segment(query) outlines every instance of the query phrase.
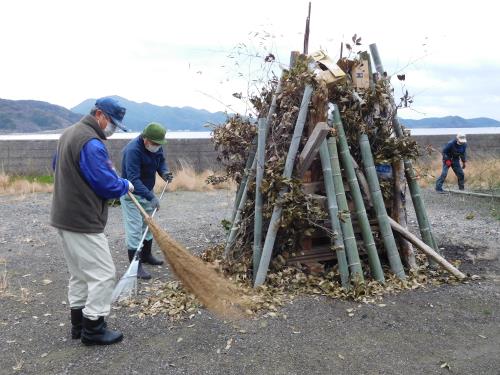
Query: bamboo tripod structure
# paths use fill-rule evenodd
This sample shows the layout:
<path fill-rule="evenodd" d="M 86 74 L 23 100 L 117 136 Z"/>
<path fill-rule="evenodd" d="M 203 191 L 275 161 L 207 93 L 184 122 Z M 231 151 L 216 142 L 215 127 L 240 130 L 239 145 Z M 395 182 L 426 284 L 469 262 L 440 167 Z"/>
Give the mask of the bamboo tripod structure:
<path fill-rule="evenodd" d="M 379 235 L 392 272 L 400 279 L 406 278 L 403 264 L 394 233 L 410 242 L 458 278 L 466 277 L 450 264 L 433 249 L 436 245 L 430 229 L 429 223 L 412 166 L 410 160 L 404 160 L 405 172 L 416 211 L 423 242 L 419 240 L 388 216 L 378 177 L 370 144 L 367 133 L 359 133 L 359 141 L 363 170 L 359 168 L 351 153 L 338 107 L 331 102 L 328 114 L 328 124 L 334 131 L 329 133 L 329 138 L 316 143 L 319 147 L 307 155 L 311 160 L 317 152 L 320 160 L 328 213 L 332 233 L 331 248 L 335 253 L 342 286 L 347 289 L 354 283 L 363 283 L 365 278 L 351 216 L 353 215 L 359 228 L 363 242 L 363 249 L 367 256 L 372 278 L 381 283 L 385 282 L 384 272 L 367 211 L 368 206 L 371 215 L 375 214 Z M 232 225 L 224 253 L 227 258 L 233 248 L 240 227 L 242 214 L 246 205 L 249 187 L 255 181 L 255 206 L 253 228 L 253 273 L 254 287 L 262 285 L 266 279 L 280 225 L 283 210 L 282 199 L 287 189 L 281 189 L 275 202 L 267 230 L 263 231 L 263 196 L 261 187 L 265 172 L 266 138 L 271 126 L 282 84 L 281 79 L 272 99 L 266 119 L 258 118 L 258 134 L 250 151 L 246 166 L 246 173 L 239 187 L 232 217 Z M 288 151 L 282 176 L 283 179 L 291 179 L 309 110 L 313 89 L 310 84 L 306 83 Z M 407 264 L 413 267 L 415 263 L 413 250 L 402 250 Z M 395 117 L 392 122 L 397 137 L 403 136 L 402 129 Z M 343 181 L 348 185 L 349 196 L 355 208 L 350 210 Z M 296 177 L 300 178 L 303 168 L 299 165 Z M 380 63 L 376 63 L 378 72 L 381 68 Z M 358 94 L 354 90 L 353 97 Z M 373 89 L 372 81 L 369 88 Z"/>

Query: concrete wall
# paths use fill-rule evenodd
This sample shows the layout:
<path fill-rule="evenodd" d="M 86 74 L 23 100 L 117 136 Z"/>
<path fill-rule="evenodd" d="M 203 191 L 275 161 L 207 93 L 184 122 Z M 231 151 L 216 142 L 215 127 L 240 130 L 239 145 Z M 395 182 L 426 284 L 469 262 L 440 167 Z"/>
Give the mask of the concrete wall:
<path fill-rule="evenodd" d="M 51 166 L 52 156 L 56 150 L 57 140 L 0 140 L 0 171 L 8 174 L 27 175 L 45 175 L 51 173 Z M 207 169 L 216 170 L 220 169 L 219 165 L 216 160 L 216 154 L 211 139 L 169 139 L 166 147 L 167 159 L 170 168 L 174 171 L 178 169 L 182 166 L 192 166 L 195 170 L 199 172 Z M 112 139 L 107 142 L 107 146 L 113 162 L 118 170 L 120 170 L 121 156 L 121 150 L 130 141 L 125 139 Z"/>
<path fill-rule="evenodd" d="M 57 140 L 0 140 L 0 171 L 10 174 L 39 175 L 50 174 L 52 156 L 56 148 Z M 220 166 L 216 159 L 216 154 L 210 139 L 169 139 L 166 149 L 167 153 L 167 161 L 171 169 L 175 171 L 183 165 L 190 165 L 198 172 L 206 169 L 219 170 Z M 469 151 L 470 159 L 481 157 L 489 157 L 500 158 L 500 134 L 483 134 L 479 135 L 468 135 Z M 443 145 L 455 136 L 453 135 L 433 135 L 431 136 L 414 136 L 423 150 L 430 145 L 436 150 L 440 151 Z M 107 142 L 112 159 L 118 170 L 120 170 L 121 150 L 129 140 L 123 139 L 112 139 Z M 424 154 L 423 159 L 440 158 L 439 154 L 435 152 L 430 156 Z"/>

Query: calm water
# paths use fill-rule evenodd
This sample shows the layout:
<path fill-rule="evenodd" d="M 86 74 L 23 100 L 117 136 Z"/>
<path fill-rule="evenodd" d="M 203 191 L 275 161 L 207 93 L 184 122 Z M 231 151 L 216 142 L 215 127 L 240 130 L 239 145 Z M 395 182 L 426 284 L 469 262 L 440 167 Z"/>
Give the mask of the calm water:
<path fill-rule="evenodd" d="M 500 127 L 486 127 L 482 128 L 433 128 L 411 129 L 411 135 L 454 135 L 458 133 L 473 134 L 500 134 Z M 58 139 L 60 134 L 43 134 L 35 133 L 33 134 L 20 134 L 0 135 L 0 140 L 45 140 Z M 166 137 L 168 139 L 206 139 L 211 137 L 210 132 L 167 132 Z M 133 139 L 141 133 L 136 132 L 134 133 L 117 133 L 112 136 L 111 139 Z"/>

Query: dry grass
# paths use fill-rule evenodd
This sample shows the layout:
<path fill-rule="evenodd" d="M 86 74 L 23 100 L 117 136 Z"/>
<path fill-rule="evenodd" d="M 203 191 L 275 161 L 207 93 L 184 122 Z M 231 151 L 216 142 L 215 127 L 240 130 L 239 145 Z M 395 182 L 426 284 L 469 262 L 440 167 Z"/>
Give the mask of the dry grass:
<path fill-rule="evenodd" d="M 53 183 L 41 182 L 36 178 L 30 178 L 14 177 L 7 175 L 3 173 L 0 173 L 0 195 L 21 195 L 37 193 L 44 192 L 42 193 L 53 192 Z"/>
<path fill-rule="evenodd" d="M 206 181 L 209 176 L 214 174 L 214 171 L 206 170 L 201 173 L 196 173 L 194 169 L 190 166 L 185 166 L 174 173 L 174 178 L 167 188 L 168 191 L 189 191 L 204 192 L 222 189 L 235 190 L 235 184 L 231 182 L 227 182 L 216 185 L 208 184 Z M 155 185 L 156 191 L 161 191 L 161 190 L 165 182 L 157 175 L 157 182 Z"/>
<path fill-rule="evenodd" d="M 465 183 L 467 189 L 487 190 L 492 191 L 500 189 L 500 159 L 488 157 L 480 159 L 475 159 L 467 162 L 465 173 Z M 434 186 L 436 180 L 441 173 L 442 165 L 441 157 L 430 160 L 421 160 L 417 161 L 416 166 L 420 179 L 420 185 L 424 187 L 430 186 Z M 444 183 L 455 188 L 457 184 L 457 178 L 451 169 Z"/>
<path fill-rule="evenodd" d="M 205 192 L 220 189 L 226 189 L 234 191 L 236 189 L 234 182 L 225 182 L 217 185 L 207 184 L 206 179 L 215 172 L 208 170 L 198 173 L 190 166 L 185 166 L 174 173 L 174 179 L 167 189 L 169 191 L 188 191 Z M 14 177 L 0 172 L 0 195 L 23 195 L 42 192 L 45 193 L 53 191 L 53 185 L 51 176 L 29 177 Z M 156 190 L 159 191 L 163 186 L 164 182 L 158 175 L 157 177 Z"/>

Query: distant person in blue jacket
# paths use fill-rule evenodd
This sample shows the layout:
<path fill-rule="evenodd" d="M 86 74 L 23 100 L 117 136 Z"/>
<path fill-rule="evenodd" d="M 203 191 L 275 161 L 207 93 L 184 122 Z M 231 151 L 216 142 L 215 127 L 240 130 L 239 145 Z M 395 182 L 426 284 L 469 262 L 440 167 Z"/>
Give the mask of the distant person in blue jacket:
<path fill-rule="evenodd" d="M 443 160 L 442 172 L 439 178 L 437 179 L 435 188 L 437 192 L 444 192 L 442 187 L 448 173 L 449 168 L 451 167 L 457 177 L 459 190 L 464 190 L 464 183 L 465 177 L 463 169 L 466 169 L 467 153 L 467 142 L 465 134 L 458 133 L 456 138 L 446 144 L 442 151 L 442 162 Z M 462 166 L 460 163 L 461 160 Z"/>
<path fill-rule="evenodd" d="M 152 122 L 146 126 L 141 135 L 130 141 L 123 150 L 122 169 L 122 177 L 131 181 L 135 188 L 134 195 L 149 215 L 160 206 L 159 198 L 153 193 L 157 172 L 166 182 L 171 182 L 174 178 L 167 165 L 162 147 L 166 142 L 165 137 L 166 129 L 158 123 Z M 139 247 L 141 238 L 147 226 L 138 209 L 127 195 L 120 198 L 126 235 L 126 244 L 130 263 L 134 258 L 135 254 Z M 139 259 L 139 265 L 137 277 L 143 279 L 150 279 L 151 275 L 145 270 L 141 263 L 160 265 L 164 262 L 154 257 L 152 253 L 152 235 L 149 231 L 143 243 Z"/>
<path fill-rule="evenodd" d="M 70 274 L 68 296 L 71 312 L 71 335 L 74 340 L 80 338 L 85 345 L 108 345 L 121 341 L 124 335 L 120 332 L 108 329 L 104 317 L 109 316 L 112 293 L 115 283 L 115 268 L 104 231 L 108 216 L 107 199 L 120 197 L 135 189 L 129 180 L 118 177 L 112 166 L 104 141 L 114 133 L 117 127 L 123 128 L 121 124 L 126 111 L 114 98 L 106 97 L 97 100 L 89 115 L 84 116 L 80 121 L 65 130 L 58 141 L 57 152 L 53 163 L 55 172 L 53 197 L 49 223 L 57 229 L 62 241 L 64 254 Z"/>

